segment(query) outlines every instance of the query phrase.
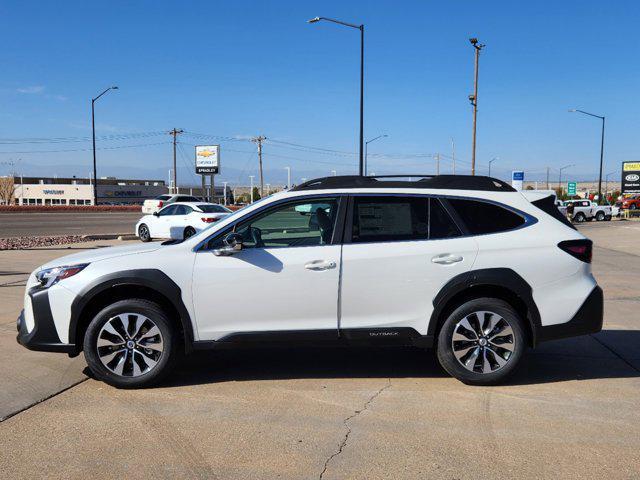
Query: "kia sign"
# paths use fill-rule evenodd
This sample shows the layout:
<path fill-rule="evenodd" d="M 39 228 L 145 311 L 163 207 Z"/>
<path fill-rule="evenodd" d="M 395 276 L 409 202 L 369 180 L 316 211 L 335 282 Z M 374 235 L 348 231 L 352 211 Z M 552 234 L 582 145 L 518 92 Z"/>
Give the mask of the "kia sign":
<path fill-rule="evenodd" d="M 621 188 L 622 194 L 640 194 L 640 162 L 622 162 L 622 171 Z"/>
<path fill-rule="evenodd" d="M 512 174 L 512 187 L 516 190 L 521 191 L 523 188 L 524 175 L 524 171 L 513 171 Z"/>
<path fill-rule="evenodd" d="M 219 174 L 220 162 L 220 145 L 213 145 L 211 146 L 195 146 L 196 156 L 196 174 L 205 175 Z"/>

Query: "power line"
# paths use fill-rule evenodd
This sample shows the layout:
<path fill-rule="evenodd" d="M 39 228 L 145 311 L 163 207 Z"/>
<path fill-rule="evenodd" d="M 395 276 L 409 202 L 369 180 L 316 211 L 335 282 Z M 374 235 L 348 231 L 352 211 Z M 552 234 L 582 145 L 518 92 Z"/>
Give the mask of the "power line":
<path fill-rule="evenodd" d="M 92 151 L 92 148 L 85 148 L 81 149 L 73 149 L 51 150 L 22 151 L 0 151 L 0 154 L 32 154 L 55 153 L 60 153 L 81 152 Z M 163 145 L 170 143 L 171 142 L 159 142 L 157 143 L 142 144 L 132 145 L 127 145 L 108 147 L 100 147 L 96 150 L 111 150 L 131 148 L 148 147 L 148 146 Z"/>
<path fill-rule="evenodd" d="M 35 144 L 76 143 L 88 142 L 92 141 L 92 137 L 53 137 L 51 138 L 0 138 L 0 144 L 5 145 Z M 140 133 L 119 134 L 105 135 L 96 137 L 96 140 L 105 141 L 114 141 L 141 138 L 145 138 L 162 135 L 165 133 L 163 132 L 144 132 Z"/>

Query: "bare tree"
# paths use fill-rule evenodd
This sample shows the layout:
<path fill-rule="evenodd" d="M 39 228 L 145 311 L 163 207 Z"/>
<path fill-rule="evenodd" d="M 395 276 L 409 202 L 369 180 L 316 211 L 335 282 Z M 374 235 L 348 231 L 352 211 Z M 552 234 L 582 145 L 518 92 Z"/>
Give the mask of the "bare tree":
<path fill-rule="evenodd" d="M 13 203 L 15 191 L 15 183 L 14 178 L 16 177 L 12 176 L 0 177 L 0 203 L 8 205 Z"/>

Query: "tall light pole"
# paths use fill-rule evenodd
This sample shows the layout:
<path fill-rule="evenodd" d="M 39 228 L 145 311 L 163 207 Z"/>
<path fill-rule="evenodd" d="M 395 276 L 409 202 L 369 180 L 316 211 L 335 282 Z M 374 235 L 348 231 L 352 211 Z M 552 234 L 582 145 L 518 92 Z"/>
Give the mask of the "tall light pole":
<path fill-rule="evenodd" d="M 603 154 L 604 144 L 605 122 L 605 116 L 596 115 L 582 110 L 576 109 L 570 109 L 569 112 L 575 112 L 584 114 L 593 117 L 601 119 L 602 122 L 601 135 L 600 164 L 599 169 L 598 194 L 598 204 L 600 204 L 602 195 L 601 189 L 603 166 Z"/>
<path fill-rule="evenodd" d="M 365 142 L 365 150 L 364 169 L 364 173 L 365 177 L 367 175 L 368 161 L 368 144 L 373 142 L 378 139 L 388 137 L 388 135 L 386 134 L 382 134 Z"/>
<path fill-rule="evenodd" d="M 610 176 L 618 172 L 616 171 L 612 171 L 614 172 L 607 173 L 605 176 L 606 180 L 605 187 L 605 198 L 608 191 L 608 180 L 609 176 Z"/>
<path fill-rule="evenodd" d="M 491 166 L 494 161 L 499 159 L 499 157 L 494 157 L 489 161 L 488 170 L 488 175 L 490 178 L 491 174 Z"/>
<path fill-rule="evenodd" d="M 97 205 L 97 178 L 96 155 L 96 149 L 95 126 L 95 102 L 106 93 L 111 90 L 116 90 L 120 87 L 116 86 L 111 86 L 104 90 L 99 95 L 92 99 L 91 103 L 92 123 L 92 131 L 93 153 L 93 172 L 94 180 L 93 195 L 94 205 Z"/>
<path fill-rule="evenodd" d="M 291 167 L 288 166 L 284 168 L 287 170 L 287 190 L 291 188 Z"/>
<path fill-rule="evenodd" d="M 575 164 L 571 164 L 564 166 L 559 169 L 559 179 L 558 186 L 560 190 L 560 194 L 561 196 L 563 192 L 562 183 L 562 171 L 568 168 L 575 166 Z"/>
<path fill-rule="evenodd" d="M 322 21 L 326 21 L 335 23 L 341 25 L 360 30 L 361 43 L 360 54 L 360 123 L 359 146 L 359 175 L 364 176 L 364 162 L 363 153 L 364 135 L 363 130 L 364 108 L 364 24 L 357 25 L 325 17 L 316 17 L 308 21 L 308 23 L 316 23 Z"/>
<path fill-rule="evenodd" d="M 476 140 L 476 129 L 477 111 L 478 89 L 479 56 L 481 50 L 486 46 L 483 44 L 479 44 L 477 38 L 470 38 L 469 40 L 475 51 L 474 87 L 474 93 L 468 97 L 473 107 L 473 121 L 472 152 L 471 171 L 471 175 L 475 175 Z"/>

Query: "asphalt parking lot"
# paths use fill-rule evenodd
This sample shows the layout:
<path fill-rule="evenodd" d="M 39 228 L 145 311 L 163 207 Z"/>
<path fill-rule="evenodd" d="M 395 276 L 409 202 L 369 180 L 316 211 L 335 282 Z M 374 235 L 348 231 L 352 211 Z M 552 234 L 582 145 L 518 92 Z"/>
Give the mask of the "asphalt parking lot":
<path fill-rule="evenodd" d="M 0 213 L 0 237 L 5 238 L 9 237 L 28 236 L 68 235 L 101 234 L 132 234 L 137 221 L 144 215 L 140 212 L 45 212 L 39 213 L 32 212 L 28 213 Z"/>
<path fill-rule="evenodd" d="M 84 478 L 90 476 L 105 478 L 305 478 L 344 479 L 413 478 L 460 479 L 499 478 L 628 479 L 640 476 L 640 250 L 640 222 L 588 223 L 578 228 L 595 242 L 593 270 L 605 293 L 605 326 L 600 334 L 546 343 L 528 354 L 516 377 L 507 385 L 489 388 L 468 387 L 445 375 L 432 354 L 410 349 L 245 350 L 203 353 L 189 357 L 167 383 L 149 390 L 120 391 L 84 376 L 84 359 L 27 351 L 15 343 L 15 319 L 21 307 L 25 279 L 31 270 L 48 259 L 85 248 L 102 248 L 123 242 L 106 241 L 22 251 L 0 251 L 0 419 L 0 468 L 3 478 Z"/>

